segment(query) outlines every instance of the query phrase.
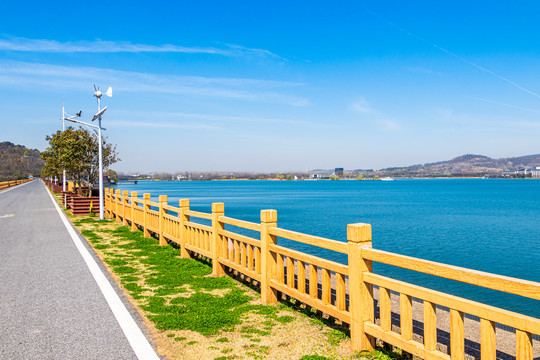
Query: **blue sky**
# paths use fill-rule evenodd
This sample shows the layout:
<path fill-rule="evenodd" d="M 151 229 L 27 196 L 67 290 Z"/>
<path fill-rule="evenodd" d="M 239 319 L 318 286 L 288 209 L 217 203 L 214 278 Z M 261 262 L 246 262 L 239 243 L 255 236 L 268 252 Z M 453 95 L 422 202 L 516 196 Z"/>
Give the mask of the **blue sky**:
<path fill-rule="evenodd" d="M 113 87 L 114 97 L 102 100 L 109 107 L 102 120 L 110 141 L 117 144 L 122 160 L 112 168 L 127 172 L 205 170 L 256 171 L 283 171 L 341 167 L 349 169 L 390 167 L 443 160 L 467 153 L 484 154 L 495 158 L 540 153 L 540 3 L 533 1 L 507 2 L 479 1 L 331 1 L 217 1 L 131 2 L 47 2 L 5 3 L 0 16 L 0 141 L 11 141 L 42 150 L 46 147 L 45 136 L 61 128 L 61 106 L 64 99 L 68 114 L 83 110 L 83 120 L 88 121 L 97 109 L 92 86 Z"/>

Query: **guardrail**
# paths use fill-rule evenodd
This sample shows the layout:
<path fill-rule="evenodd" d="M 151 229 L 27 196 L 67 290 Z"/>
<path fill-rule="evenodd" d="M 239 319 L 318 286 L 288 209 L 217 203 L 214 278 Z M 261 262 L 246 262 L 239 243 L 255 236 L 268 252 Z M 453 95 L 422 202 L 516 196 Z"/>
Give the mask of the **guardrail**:
<path fill-rule="evenodd" d="M 34 180 L 33 177 L 32 179 L 28 179 L 18 180 L 8 181 L 0 182 L 0 190 L 10 187 L 18 185 Z"/>
<path fill-rule="evenodd" d="M 190 210 L 188 199 L 179 200 L 179 207 L 170 206 L 166 195 L 159 196 L 158 202 L 152 202 L 149 193 L 138 199 L 138 193 L 117 190 L 105 189 L 106 215 L 131 226 L 132 231 L 142 228 L 145 237 L 156 236 L 161 246 L 173 242 L 180 246 L 182 257 L 204 256 L 211 261 L 213 275 L 224 275 L 228 269 L 260 283 L 262 302 L 266 304 L 275 303 L 284 294 L 350 325 L 352 350 L 369 350 L 374 348 L 376 338 L 425 359 L 458 360 L 465 358 L 465 335 L 464 318 L 466 314 L 478 317 L 480 322 L 479 337 L 481 360 L 495 360 L 497 356 L 496 323 L 515 329 L 515 358 L 519 360 L 532 360 L 538 349 L 532 346 L 538 342 L 532 338 L 540 334 L 540 319 L 505 310 L 411 284 L 373 273 L 372 261 L 478 286 L 540 300 L 540 283 L 497 275 L 386 252 L 372 248 L 371 225 L 359 223 L 347 225 L 347 243 L 282 229 L 277 226 L 277 212 L 273 210 L 261 210 L 261 223 L 253 223 L 225 216 L 223 203 L 212 203 L 212 214 Z M 278 244 L 278 237 L 349 255 L 348 266 L 290 249 Z M 450 345 L 444 352 L 438 344 L 438 311 L 442 306 L 449 309 L 449 331 Z M 420 335 L 413 333 L 413 299 L 423 305 L 423 330 Z M 399 311 L 394 312 L 399 318 L 398 327 L 393 327 L 391 294 L 399 293 Z M 253 237 L 234 232 L 234 228 L 249 230 L 259 236 Z M 202 219 L 212 225 L 203 225 L 193 219 Z M 377 302 L 380 315 L 376 322 L 375 312 Z M 378 289 L 378 299 L 374 295 L 374 287 Z"/>

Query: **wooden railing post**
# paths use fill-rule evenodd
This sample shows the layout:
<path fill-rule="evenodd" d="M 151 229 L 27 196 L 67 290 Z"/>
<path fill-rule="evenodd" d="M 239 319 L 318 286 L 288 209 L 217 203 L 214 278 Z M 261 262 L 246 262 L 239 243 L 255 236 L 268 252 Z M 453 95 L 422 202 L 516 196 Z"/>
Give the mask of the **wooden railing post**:
<path fill-rule="evenodd" d="M 144 218 L 143 225 L 143 233 L 145 238 L 151 237 L 148 228 L 148 221 L 149 223 L 148 216 L 148 210 L 151 206 L 147 203 L 150 201 L 151 197 L 150 193 L 144 193 L 143 196 L 143 220 Z"/>
<path fill-rule="evenodd" d="M 213 258 L 212 269 L 212 275 L 221 275 L 225 274 L 225 270 L 223 265 L 218 261 L 222 254 L 222 248 L 223 244 L 222 237 L 218 232 L 220 230 L 224 230 L 224 224 L 218 220 L 219 217 L 224 215 L 224 203 L 212 203 L 212 254 Z"/>
<path fill-rule="evenodd" d="M 128 191 L 126 190 L 125 189 L 122 193 L 122 222 L 124 226 L 127 225 L 126 207 L 128 195 Z"/>
<path fill-rule="evenodd" d="M 270 286 L 269 280 L 276 277 L 276 255 L 271 253 L 269 250 L 269 244 L 276 244 L 277 240 L 276 236 L 270 235 L 268 231 L 270 227 L 277 227 L 277 210 L 261 210 L 261 229 L 260 233 L 261 237 L 261 299 L 263 304 L 269 304 L 277 302 L 277 291 Z"/>
<path fill-rule="evenodd" d="M 108 209 L 107 211 L 108 205 L 108 198 L 107 200 L 108 192 L 108 188 L 104 188 L 104 213 L 105 217 L 108 217 Z M 65 194 L 66 193 L 62 192 L 62 204 L 65 204 Z"/>
<path fill-rule="evenodd" d="M 115 192 L 115 219 L 116 221 L 120 221 L 119 212 L 119 198 L 121 195 L 121 190 L 117 189 Z"/>
<path fill-rule="evenodd" d="M 189 210 L 189 199 L 180 199 L 179 204 L 180 210 L 178 214 L 180 219 L 180 235 L 181 257 L 184 258 L 191 258 L 190 254 L 185 247 L 188 235 L 187 230 L 185 223 L 190 219 L 188 215 L 185 214 L 185 211 Z"/>
<path fill-rule="evenodd" d="M 165 224 L 164 213 L 165 215 L 168 211 L 163 208 L 164 203 L 166 205 L 168 201 L 168 199 L 167 195 L 160 195 L 159 198 L 159 246 L 163 246 L 167 245 L 167 242 L 164 236 Z"/>
<path fill-rule="evenodd" d="M 105 196 L 104 194 L 105 202 L 105 215 L 106 217 L 110 217 L 111 215 L 110 208 L 111 210 L 110 201 L 110 188 L 105 188 Z M 66 208 L 67 204 L 67 196 L 68 195 L 64 194 L 64 205 Z"/>
<path fill-rule="evenodd" d="M 465 360 L 464 335 L 464 313 L 460 311 L 454 309 L 450 309 L 450 355 L 452 360 Z"/>
<path fill-rule="evenodd" d="M 368 335 L 364 331 L 364 323 L 367 321 L 374 322 L 373 285 L 364 282 L 363 275 L 366 272 L 372 272 L 372 262 L 362 258 L 362 248 L 372 248 L 372 238 L 371 225 L 367 224 L 359 223 L 357 224 L 349 224 L 347 227 L 348 251 L 349 283 L 349 305 L 351 316 L 350 332 L 351 334 L 351 346 L 353 351 L 364 350 L 372 350 L 374 347 L 374 338 Z"/>
<path fill-rule="evenodd" d="M 527 332 L 516 328 L 516 359 L 531 360 L 534 358 L 533 354 L 533 342 L 532 333 Z"/>
<path fill-rule="evenodd" d="M 113 189 L 109 189 L 108 209 L 108 214 L 110 219 L 113 219 L 114 217 L 114 205 L 113 201 L 114 197 L 114 191 Z M 66 205 L 67 207 L 67 204 Z"/>
<path fill-rule="evenodd" d="M 131 231 L 134 232 L 137 230 L 137 225 L 135 221 L 135 212 L 136 202 L 133 200 L 136 200 L 138 196 L 138 193 L 136 192 L 131 192 Z"/>

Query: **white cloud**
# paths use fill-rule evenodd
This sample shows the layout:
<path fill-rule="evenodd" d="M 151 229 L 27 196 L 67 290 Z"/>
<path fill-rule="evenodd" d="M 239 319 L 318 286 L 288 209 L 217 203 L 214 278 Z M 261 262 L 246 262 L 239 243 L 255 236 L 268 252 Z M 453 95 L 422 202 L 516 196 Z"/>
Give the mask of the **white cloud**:
<path fill-rule="evenodd" d="M 386 131 L 396 131 L 402 129 L 401 125 L 397 122 L 393 120 L 388 119 L 385 114 L 378 110 L 372 107 L 370 103 L 366 99 L 361 97 L 357 99 L 357 100 L 350 104 L 349 108 L 355 112 L 361 114 L 370 121 L 376 124 L 381 130 Z"/>
<path fill-rule="evenodd" d="M 214 54 L 229 55 L 227 51 L 221 49 L 211 48 L 186 47 L 167 44 L 161 45 L 155 45 L 133 44 L 129 42 L 118 42 L 98 40 L 94 41 L 61 42 L 54 40 L 20 38 L 0 39 L 0 50 L 8 51 L 27 52 L 71 53 L 81 52 L 94 53 L 115 53 L 126 52 L 130 53 L 147 52 L 164 52 Z"/>
<path fill-rule="evenodd" d="M 153 45 L 141 44 L 136 44 L 125 41 L 108 41 L 99 39 L 92 41 L 74 41 L 62 42 L 54 40 L 44 39 L 33 39 L 18 37 L 0 38 L 0 50 L 8 51 L 25 52 L 64 53 L 174 53 L 197 54 L 208 54 L 228 56 L 251 56 L 266 57 L 284 60 L 282 57 L 266 49 L 250 48 L 233 44 L 225 44 L 225 48 L 207 47 L 189 47 L 170 44 Z"/>
<path fill-rule="evenodd" d="M 510 104 L 493 100 L 475 97 L 467 97 L 470 98 L 470 99 L 480 101 L 494 104 L 512 108 L 524 111 L 540 114 L 540 111 L 535 109 L 527 108 Z"/>
<path fill-rule="evenodd" d="M 248 48 L 243 46 L 232 44 L 226 44 L 227 48 L 228 46 L 232 52 L 239 55 L 253 55 L 261 57 L 266 57 L 273 58 L 281 60 L 286 60 L 286 59 L 268 50 L 264 49 L 252 48 Z"/>
<path fill-rule="evenodd" d="M 381 124 L 383 130 L 392 131 L 396 131 L 401 129 L 402 128 L 400 124 L 395 121 L 387 119 L 381 119 L 377 121 Z"/>
<path fill-rule="evenodd" d="M 9 61 L 0 63 L 0 86 L 19 87 L 38 87 L 64 89 L 83 89 L 93 83 L 105 83 L 114 87 L 116 91 L 129 92 L 141 92 L 164 93 L 196 96 L 225 98 L 258 102 L 286 104 L 296 106 L 305 106 L 310 102 L 305 98 L 288 94 L 286 90 L 304 85 L 294 82 L 236 78 L 217 78 L 194 76 L 182 76 L 167 74 L 155 74 L 89 67 L 74 67 L 35 63 Z"/>
<path fill-rule="evenodd" d="M 440 124 L 444 126 L 434 130 L 441 133 L 449 132 L 460 133 L 471 133 L 476 132 L 480 133 L 493 132 L 497 132 L 506 134 L 513 133 L 527 133 L 531 134 L 540 130 L 540 122 L 534 119 L 530 120 L 517 119 L 512 116 L 502 115 L 482 115 L 457 112 L 448 108 L 436 108 L 429 116 L 434 119 L 433 123 Z M 526 109 L 532 112 L 536 112 L 532 109 Z"/>
<path fill-rule="evenodd" d="M 107 120 L 107 127 L 123 127 L 138 128 L 142 127 L 147 128 L 161 128 L 176 129 L 180 128 L 185 129 L 189 128 L 192 129 L 215 130 L 220 128 L 214 126 L 205 124 L 191 123 L 185 123 L 157 122 L 141 122 L 137 121 L 115 120 Z"/>
<path fill-rule="evenodd" d="M 434 72 L 433 70 L 418 66 L 403 66 L 403 70 L 404 69 L 410 72 L 424 74 L 433 74 Z"/>
<path fill-rule="evenodd" d="M 374 109 L 372 107 L 365 98 L 359 98 L 359 99 L 353 102 L 350 106 L 351 109 L 356 112 L 364 114 L 374 114 L 379 113 Z"/>
<path fill-rule="evenodd" d="M 300 120 L 282 119 L 275 118 L 255 117 L 235 116 L 227 115 L 205 114 L 192 113 L 174 112 L 163 112 L 155 111 L 145 112 L 137 111 L 121 110 L 116 112 L 119 116 L 123 116 L 131 118 L 135 117 L 152 118 L 162 118 L 182 120 L 191 119 L 206 121 L 211 121 L 219 123 L 243 122 L 254 123 L 270 123 L 293 124 L 303 125 L 308 123 Z"/>

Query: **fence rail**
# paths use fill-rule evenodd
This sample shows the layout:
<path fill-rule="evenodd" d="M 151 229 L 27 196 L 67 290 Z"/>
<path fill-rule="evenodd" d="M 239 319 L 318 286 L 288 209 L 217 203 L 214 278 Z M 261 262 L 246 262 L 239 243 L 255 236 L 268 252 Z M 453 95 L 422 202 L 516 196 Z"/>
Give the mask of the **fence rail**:
<path fill-rule="evenodd" d="M 464 317 L 476 316 L 480 319 L 479 336 L 481 360 L 495 360 L 497 356 L 496 325 L 501 324 L 515 329 L 514 352 L 516 360 L 533 360 L 539 351 L 537 342 L 532 337 L 540 335 L 540 319 L 482 304 L 373 273 L 372 263 L 377 262 L 478 286 L 540 300 L 540 283 L 497 275 L 386 252 L 372 248 L 371 228 L 369 224 L 350 224 L 347 228 L 347 243 L 277 228 L 277 212 L 273 210 L 261 210 L 261 223 L 254 223 L 225 216 L 223 203 L 212 203 L 212 213 L 207 213 L 190 210 L 188 199 L 180 200 L 179 207 L 169 206 L 167 196 L 159 196 L 159 202 L 152 202 L 148 193 L 141 200 L 135 191 L 129 196 L 127 191 L 105 189 L 106 214 L 127 225 L 131 224 L 132 231 L 142 228 L 145 237 L 156 236 L 162 246 L 169 241 L 180 245 L 182 257 L 204 256 L 211 261 L 213 275 L 224 275 L 228 269 L 260 283 L 263 304 L 275 303 L 284 294 L 350 325 L 352 350 L 373 349 L 376 338 L 415 355 L 427 359 L 460 360 L 465 358 L 465 334 Z M 278 237 L 349 255 L 347 266 L 279 245 Z M 442 352 L 438 343 L 437 308 L 449 308 L 449 347 Z M 419 337 L 413 332 L 413 298 L 423 304 L 423 334 Z M 399 294 L 398 331 L 392 319 L 392 294 Z M 235 227 L 260 234 L 257 238 L 234 232 Z M 195 219 L 210 220 L 211 225 L 203 225 Z M 375 318 L 377 302 L 379 311 L 378 323 Z M 374 287 L 378 289 L 378 300 L 374 295 Z"/>
<path fill-rule="evenodd" d="M 10 187 L 18 185 L 34 180 L 33 178 L 31 179 L 16 180 L 0 182 L 0 190 Z"/>

